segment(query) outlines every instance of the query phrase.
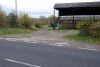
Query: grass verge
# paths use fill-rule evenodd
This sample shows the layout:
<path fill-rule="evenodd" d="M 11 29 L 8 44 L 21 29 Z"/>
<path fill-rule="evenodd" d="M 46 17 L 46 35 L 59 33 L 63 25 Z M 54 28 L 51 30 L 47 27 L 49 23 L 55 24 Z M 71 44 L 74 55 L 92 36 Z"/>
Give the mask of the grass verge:
<path fill-rule="evenodd" d="M 100 44 L 100 38 L 96 38 L 88 37 L 77 35 L 65 35 L 64 38 L 67 39 L 80 41 L 93 43 Z"/>
<path fill-rule="evenodd" d="M 0 28 L 0 35 L 12 35 L 25 34 L 30 33 L 34 30 L 25 29 L 17 28 Z"/>

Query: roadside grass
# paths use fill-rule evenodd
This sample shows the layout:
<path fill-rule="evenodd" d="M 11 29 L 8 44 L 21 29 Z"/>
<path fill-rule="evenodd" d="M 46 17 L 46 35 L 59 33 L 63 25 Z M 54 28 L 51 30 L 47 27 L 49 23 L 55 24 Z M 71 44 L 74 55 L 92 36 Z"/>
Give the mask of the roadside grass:
<path fill-rule="evenodd" d="M 63 29 L 63 30 L 60 29 L 56 30 L 63 33 L 67 33 L 65 32 L 69 33 L 70 32 L 73 36 L 74 34 L 79 32 L 79 30 L 73 29 L 65 29 L 67 30 Z"/>
<path fill-rule="evenodd" d="M 93 43 L 100 44 L 100 38 L 87 37 L 78 35 L 65 35 L 64 38 L 67 39 L 74 40 L 78 41 L 87 42 Z"/>
<path fill-rule="evenodd" d="M 41 25 L 41 29 L 45 29 L 49 31 L 53 30 L 52 27 L 51 27 L 47 25 L 43 25 L 42 27 Z"/>
<path fill-rule="evenodd" d="M 17 28 L 0 28 L 0 35 L 14 35 L 23 34 L 27 34 L 33 32 L 34 30 L 27 29 Z"/>
<path fill-rule="evenodd" d="M 76 35 L 80 32 L 78 31 L 80 30 L 72 29 L 61 30 L 57 29 L 59 30 L 51 30 L 59 33 L 60 33 L 64 36 L 65 35 Z"/>
<path fill-rule="evenodd" d="M 41 26 L 41 29 L 48 29 L 49 28 L 48 25 L 45 25 Z"/>
<path fill-rule="evenodd" d="M 36 31 L 41 29 L 34 26 L 33 25 L 31 30 Z"/>

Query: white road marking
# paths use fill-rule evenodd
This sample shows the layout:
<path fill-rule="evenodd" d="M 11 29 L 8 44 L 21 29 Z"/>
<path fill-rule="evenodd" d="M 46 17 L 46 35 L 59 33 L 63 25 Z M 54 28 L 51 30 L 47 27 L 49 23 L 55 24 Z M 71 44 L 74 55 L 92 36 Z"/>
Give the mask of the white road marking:
<path fill-rule="evenodd" d="M 53 43 L 54 44 L 50 44 L 48 45 L 57 46 L 65 46 L 65 45 L 63 44 L 66 44 L 66 46 L 69 46 L 70 46 L 70 45 L 66 43 Z M 100 51 L 100 50 L 98 50 L 94 48 L 89 48 L 77 47 L 77 48 L 85 50 L 94 51 Z"/>
<path fill-rule="evenodd" d="M 39 43 L 37 42 L 26 42 L 29 43 Z"/>
<path fill-rule="evenodd" d="M 100 50 L 94 49 L 85 48 L 77 47 L 80 49 L 87 50 L 94 51 L 98 51 Z"/>
<path fill-rule="evenodd" d="M 48 44 L 51 45 L 56 45 L 54 44 Z"/>
<path fill-rule="evenodd" d="M 6 59 L 3 60 L 7 61 L 20 64 L 32 67 L 42 67 L 40 66 L 39 66 L 31 64 L 18 61 L 6 58 Z"/>
<path fill-rule="evenodd" d="M 57 46 L 69 46 L 71 45 L 67 42 L 57 42 L 59 43 L 54 43 L 48 45 Z M 93 48 L 89 48 L 77 47 L 80 49 L 93 51 L 100 51 L 100 50 L 95 49 Z M 18 41 L 17 39 L 10 38 L 6 38 L 6 40 L 11 41 Z M 35 41 L 31 42 L 26 40 L 22 40 L 23 41 L 29 43 L 39 43 L 39 41 Z M 46 43 L 48 42 L 43 42 L 42 40 L 42 43 Z M 20 39 L 19 42 L 20 41 L 21 41 Z"/>
<path fill-rule="evenodd" d="M 58 43 L 49 44 L 49 45 L 58 46 L 69 46 L 71 45 L 65 42 L 60 42 Z"/>
<path fill-rule="evenodd" d="M 15 39 L 11 38 L 7 38 L 4 40 L 13 41 L 17 41 Z"/>
<path fill-rule="evenodd" d="M 50 44 L 48 45 L 57 46 L 63 46 L 65 45 L 54 44 Z"/>
<path fill-rule="evenodd" d="M 58 46 L 64 46 L 62 45 L 55 45 Z"/>

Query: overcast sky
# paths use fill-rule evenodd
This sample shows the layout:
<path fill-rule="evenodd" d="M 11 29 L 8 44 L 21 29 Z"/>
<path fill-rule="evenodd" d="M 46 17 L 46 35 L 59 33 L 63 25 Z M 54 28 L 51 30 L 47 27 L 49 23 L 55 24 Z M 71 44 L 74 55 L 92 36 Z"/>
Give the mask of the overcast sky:
<path fill-rule="evenodd" d="M 77 2 L 87 2 L 96 1 L 100 1 L 100 0 L 17 0 L 18 2 L 18 11 L 22 11 L 26 12 L 30 15 L 34 17 L 38 17 L 42 15 L 46 16 L 53 15 L 53 8 L 55 3 L 64 3 Z M 0 0 L 0 4 L 4 9 L 5 7 L 6 12 L 8 10 L 9 12 L 12 8 L 13 10 L 15 6 L 15 1 L 14 3 L 15 0 Z"/>

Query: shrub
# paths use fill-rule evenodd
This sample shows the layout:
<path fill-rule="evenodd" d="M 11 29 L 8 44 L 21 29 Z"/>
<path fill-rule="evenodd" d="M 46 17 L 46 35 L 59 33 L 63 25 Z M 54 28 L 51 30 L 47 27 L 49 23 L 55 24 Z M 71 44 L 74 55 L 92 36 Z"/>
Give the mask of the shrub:
<path fill-rule="evenodd" d="M 37 28 L 41 28 L 41 24 L 37 23 L 35 23 L 35 27 Z"/>
<path fill-rule="evenodd" d="M 91 26 L 93 22 L 89 20 L 84 20 L 80 21 L 77 25 L 77 27 L 80 31 L 79 35 L 89 36 L 90 34 L 90 29 L 91 31 L 90 26 Z"/>
<path fill-rule="evenodd" d="M 6 20 L 6 14 L 2 9 L 1 7 L 0 9 L 0 27 L 7 27 L 8 26 Z"/>
<path fill-rule="evenodd" d="M 21 26 L 21 27 L 26 28 L 27 28 L 31 29 L 32 27 L 32 21 L 31 17 L 27 14 L 22 14 L 19 19 Z"/>
<path fill-rule="evenodd" d="M 51 28 L 52 26 L 54 31 L 55 30 L 57 26 L 57 23 L 51 23 Z"/>
<path fill-rule="evenodd" d="M 96 37 L 100 37 L 100 21 L 97 22 L 92 24 L 93 25 L 89 28 L 92 29 L 90 31 L 91 35 Z"/>
<path fill-rule="evenodd" d="M 87 20 L 83 20 L 85 21 L 80 21 L 77 25 L 77 27 L 80 31 L 79 35 L 81 35 L 93 37 L 100 37 L 100 21 L 96 22 L 98 21 L 95 22 Z"/>

